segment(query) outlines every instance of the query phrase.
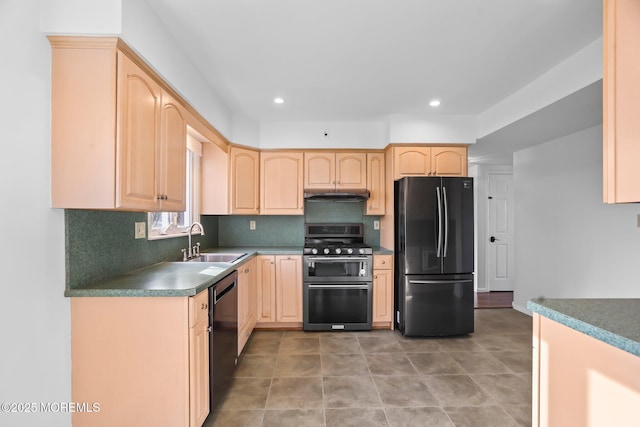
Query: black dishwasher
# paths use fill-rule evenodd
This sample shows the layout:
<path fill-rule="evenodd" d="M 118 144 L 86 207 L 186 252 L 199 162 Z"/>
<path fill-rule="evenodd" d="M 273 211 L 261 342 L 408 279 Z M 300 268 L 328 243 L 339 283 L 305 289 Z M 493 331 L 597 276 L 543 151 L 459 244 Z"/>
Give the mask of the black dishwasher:
<path fill-rule="evenodd" d="M 232 384 L 237 362 L 238 334 L 237 303 L 237 272 L 236 270 L 209 288 L 209 306 L 210 346 L 209 350 L 210 392 L 210 412 L 213 413 Z"/>

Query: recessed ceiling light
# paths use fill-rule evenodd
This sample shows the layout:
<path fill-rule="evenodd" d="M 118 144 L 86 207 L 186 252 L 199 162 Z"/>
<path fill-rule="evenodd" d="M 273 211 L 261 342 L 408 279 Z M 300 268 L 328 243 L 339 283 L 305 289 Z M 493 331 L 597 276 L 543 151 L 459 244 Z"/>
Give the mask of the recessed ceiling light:
<path fill-rule="evenodd" d="M 280 97 L 276 97 L 274 100 L 274 103 L 279 104 L 280 104 L 284 103 L 284 99 Z"/>
<path fill-rule="evenodd" d="M 433 107 L 435 107 L 439 106 L 441 102 L 438 100 L 433 100 L 429 102 L 429 105 Z"/>

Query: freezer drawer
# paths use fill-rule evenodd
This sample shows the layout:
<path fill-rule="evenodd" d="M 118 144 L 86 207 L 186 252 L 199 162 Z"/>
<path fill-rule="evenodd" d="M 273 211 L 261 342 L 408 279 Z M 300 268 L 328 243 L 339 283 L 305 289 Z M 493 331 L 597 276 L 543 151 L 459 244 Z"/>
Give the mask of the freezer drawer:
<path fill-rule="evenodd" d="M 415 276 L 404 276 L 400 298 L 401 298 L 397 313 L 400 331 L 406 336 L 445 336 L 466 334 L 474 332 L 474 308 L 473 275 L 456 275 L 451 277 Z"/>

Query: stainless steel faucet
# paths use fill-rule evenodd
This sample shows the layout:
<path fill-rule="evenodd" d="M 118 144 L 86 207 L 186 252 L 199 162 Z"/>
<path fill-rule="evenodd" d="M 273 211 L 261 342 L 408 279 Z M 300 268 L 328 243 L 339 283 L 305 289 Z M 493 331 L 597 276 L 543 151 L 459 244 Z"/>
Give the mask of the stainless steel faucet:
<path fill-rule="evenodd" d="M 203 237 L 205 234 L 204 229 L 202 225 L 198 222 L 193 222 L 189 228 L 188 229 L 188 246 L 187 259 L 191 259 L 193 257 L 197 255 L 196 252 L 199 252 L 199 245 L 196 247 L 192 247 L 192 233 L 194 226 L 198 226 L 200 230 L 200 233 Z M 184 249 L 183 252 L 184 254 Z"/>

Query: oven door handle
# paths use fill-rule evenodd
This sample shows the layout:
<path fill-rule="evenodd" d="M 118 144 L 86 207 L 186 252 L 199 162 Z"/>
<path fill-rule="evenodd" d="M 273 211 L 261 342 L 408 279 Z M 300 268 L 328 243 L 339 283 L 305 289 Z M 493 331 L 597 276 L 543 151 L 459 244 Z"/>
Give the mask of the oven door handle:
<path fill-rule="evenodd" d="M 350 285 L 346 284 L 336 285 L 319 285 L 309 284 L 308 286 L 309 288 L 320 289 L 369 289 L 368 285 Z"/>
<path fill-rule="evenodd" d="M 370 259 L 367 257 L 356 257 L 350 256 L 348 257 L 310 257 L 306 259 L 309 261 L 320 261 L 324 262 L 341 261 L 367 261 Z"/>

